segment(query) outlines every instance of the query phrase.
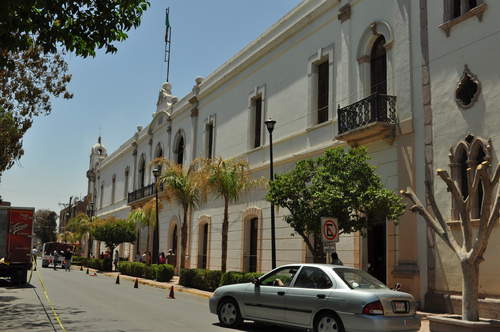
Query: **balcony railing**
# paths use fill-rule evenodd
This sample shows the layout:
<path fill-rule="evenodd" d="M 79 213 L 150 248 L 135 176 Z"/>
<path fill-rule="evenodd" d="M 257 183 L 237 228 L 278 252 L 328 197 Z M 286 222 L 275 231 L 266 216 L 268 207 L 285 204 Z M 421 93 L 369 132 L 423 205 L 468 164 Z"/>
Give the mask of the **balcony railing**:
<path fill-rule="evenodd" d="M 128 194 L 128 202 L 129 204 L 151 196 L 154 196 L 156 193 L 156 184 L 154 183 L 149 185 L 129 193 Z M 160 193 L 163 189 L 163 184 L 160 184 Z"/>
<path fill-rule="evenodd" d="M 335 139 L 347 141 L 351 145 L 359 145 L 380 140 L 384 140 L 391 144 L 393 143 L 395 135 L 396 111 L 396 96 L 383 95 L 378 93 L 374 93 L 366 98 L 343 108 L 338 107 L 338 134 Z"/>
<path fill-rule="evenodd" d="M 383 95 L 378 93 L 373 93 L 373 94 L 355 103 L 342 108 L 338 107 L 338 118 L 339 134 L 362 127 L 373 122 L 382 122 L 394 124 L 396 121 L 396 96 Z"/>

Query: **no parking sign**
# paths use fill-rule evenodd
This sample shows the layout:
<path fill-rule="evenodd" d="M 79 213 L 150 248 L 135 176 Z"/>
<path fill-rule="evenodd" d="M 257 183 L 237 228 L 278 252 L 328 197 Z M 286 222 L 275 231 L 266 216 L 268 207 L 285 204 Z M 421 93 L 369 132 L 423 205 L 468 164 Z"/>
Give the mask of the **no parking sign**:
<path fill-rule="evenodd" d="M 337 218 L 327 217 L 322 217 L 321 220 L 322 239 L 323 243 L 334 242 L 339 242 L 338 220 Z"/>

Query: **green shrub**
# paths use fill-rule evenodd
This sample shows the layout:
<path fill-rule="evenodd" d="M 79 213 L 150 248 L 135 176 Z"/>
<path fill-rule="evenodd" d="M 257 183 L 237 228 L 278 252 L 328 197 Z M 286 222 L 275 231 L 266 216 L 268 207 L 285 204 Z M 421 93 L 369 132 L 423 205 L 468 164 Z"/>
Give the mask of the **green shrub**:
<path fill-rule="evenodd" d="M 157 268 L 156 273 L 156 280 L 162 282 L 169 282 L 172 278 L 174 275 L 174 267 L 171 265 L 164 264 L 160 264 Z"/>
<path fill-rule="evenodd" d="M 184 286 L 208 291 L 213 291 L 219 286 L 221 278 L 221 271 L 216 270 L 198 269 L 182 269 L 180 274 L 179 283 Z"/>
<path fill-rule="evenodd" d="M 153 280 L 156 279 L 156 272 L 158 265 L 156 264 L 152 264 L 150 265 L 145 267 L 144 276 L 144 278 Z"/>
<path fill-rule="evenodd" d="M 101 266 L 99 270 L 102 271 L 112 271 L 112 259 L 108 257 L 103 260 L 101 260 Z"/>
<path fill-rule="evenodd" d="M 85 257 L 75 256 L 73 256 L 72 263 L 72 265 L 76 265 L 80 266 L 82 262 L 83 260 L 83 263 L 86 259 Z"/>
<path fill-rule="evenodd" d="M 238 283 L 238 279 L 241 278 L 239 277 L 243 275 L 247 272 L 232 271 L 228 271 L 222 275 L 220 284 L 221 286 L 224 285 L 234 284 Z"/>
<path fill-rule="evenodd" d="M 252 282 L 253 279 L 261 277 L 264 273 L 257 273 L 255 272 L 251 273 L 236 271 L 229 271 L 222 275 L 220 285 L 221 286 L 232 284 L 234 284 Z"/>
<path fill-rule="evenodd" d="M 131 263 L 133 262 L 125 261 L 121 261 L 118 265 L 118 271 L 123 274 L 126 275 L 131 275 Z"/>
<path fill-rule="evenodd" d="M 131 265 L 131 275 L 135 277 L 143 277 L 145 273 L 146 266 L 147 265 L 141 262 L 133 262 Z"/>

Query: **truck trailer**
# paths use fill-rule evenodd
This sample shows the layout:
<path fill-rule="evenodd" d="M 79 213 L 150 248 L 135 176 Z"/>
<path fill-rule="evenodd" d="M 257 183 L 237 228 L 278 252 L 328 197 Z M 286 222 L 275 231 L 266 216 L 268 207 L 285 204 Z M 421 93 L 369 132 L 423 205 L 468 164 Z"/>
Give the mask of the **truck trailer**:
<path fill-rule="evenodd" d="M 23 284 L 27 282 L 28 271 L 32 268 L 32 250 L 34 223 L 34 218 L 35 208 L 22 207 L 0 206 L 0 277 L 9 278 L 14 284 Z"/>

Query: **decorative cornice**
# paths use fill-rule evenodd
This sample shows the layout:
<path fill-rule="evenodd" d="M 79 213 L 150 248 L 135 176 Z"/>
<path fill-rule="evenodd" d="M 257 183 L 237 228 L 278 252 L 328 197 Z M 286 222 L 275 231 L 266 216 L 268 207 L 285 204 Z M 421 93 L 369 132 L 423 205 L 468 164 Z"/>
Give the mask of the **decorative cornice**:
<path fill-rule="evenodd" d="M 191 104 L 196 104 L 194 103 L 198 102 L 197 98 L 198 97 L 194 96 L 187 101 Z"/>
<path fill-rule="evenodd" d="M 339 9 L 340 14 L 339 12 L 338 18 L 341 22 L 342 23 L 349 19 L 350 19 L 351 13 L 351 7 L 349 3 Z"/>

